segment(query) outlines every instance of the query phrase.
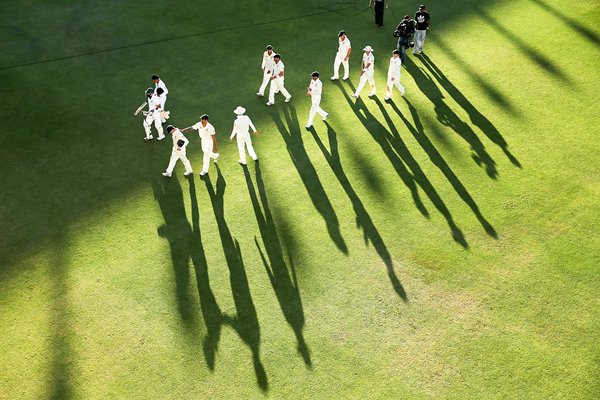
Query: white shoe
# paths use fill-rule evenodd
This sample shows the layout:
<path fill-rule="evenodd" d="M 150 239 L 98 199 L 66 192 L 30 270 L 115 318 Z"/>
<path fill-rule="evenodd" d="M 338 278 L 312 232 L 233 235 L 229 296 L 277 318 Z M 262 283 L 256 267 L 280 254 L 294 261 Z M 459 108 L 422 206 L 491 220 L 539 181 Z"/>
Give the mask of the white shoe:
<path fill-rule="evenodd" d="M 372 97 L 376 95 L 376 93 L 369 93 L 368 97 Z"/>
<path fill-rule="evenodd" d="M 406 95 L 405 94 L 405 90 L 402 90 L 401 93 L 402 96 Z"/>
<path fill-rule="evenodd" d="M 329 114 L 326 114 L 323 118 L 322 116 L 322 121 L 326 121 L 328 117 Z"/>
<path fill-rule="evenodd" d="M 165 139 L 165 135 L 162 135 L 158 137 L 157 140 L 160 141 L 164 139 Z"/>
<path fill-rule="evenodd" d="M 386 101 L 390 99 L 390 97 L 389 96 L 385 96 L 384 99 Z"/>
<path fill-rule="evenodd" d="M 153 137 L 151 136 L 147 137 L 145 137 L 144 140 L 145 141 L 147 142 L 153 139 Z"/>
<path fill-rule="evenodd" d="M 310 129 L 312 126 L 312 124 L 309 124 L 305 125 L 305 128 Z"/>
<path fill-rule="evenodd" d="M 246 165 L 247 163 L 245 161 L 239 160 L 238 159 L 238 163 L 242 165 Z"/>
<path fill-rule="evenodd" d="M 267 102 L 266 105 L 269 106 L 273 105 L 275 104 L 271 102 Z"/>
<path fill-rule="evenodd" d="M 349 77 L 344 77 L 343 80 L 345 81 L 349 79 Z"/>
<path fill-rule="evenodd" d="M 334 81 L 340 79 L 337 77 L 334 76 L 330 77 L 330 80 Z"/>
<path fill-rule="evenodd" d="M 172 175 L 172 174 L 167 172 L 163 172 L 162 174 L 163 176 L 168 177 L 170 178 Z"/>
<path fill-rule="evenodd" d="M 257 158 L 253 158 L 253 161 L 256 161 L 254 162 L 258 161 L 258 156 Z"/>
<path fill-rule="evenodd" d="M 256 95 L 262 97 L 264 96 L 264 93 L 257 92 Z"/>
<path fill-rule="evenodd" d="M 219 153 L 214 153 L 213 159 L 214 163 L 217 163 L 218 161 L 219 155 L 220 157 Z"/>
<path fill-rule="evenodd" d="M 184 176 L 189 176 L 193 174 L 193 171 L 186 171 L 184 174 Z"/>
<path fill-rule="evenodd" d="M 359 97 L 360 96 L 356 94 L 352 94 L 351 97 L 358 99 Z"/>
<path fill-rule="evenodd" d="M 292 96 L 290 96 L 284 100 L 286 101 L 284 102 L 289 103 L 290 101 Z"/>
<path fill-rule="evenodd" d="M 208 174 L 208 172 L 201 171 L 203 172 L 200 172 L 199 176 L 202 177 Z"/>

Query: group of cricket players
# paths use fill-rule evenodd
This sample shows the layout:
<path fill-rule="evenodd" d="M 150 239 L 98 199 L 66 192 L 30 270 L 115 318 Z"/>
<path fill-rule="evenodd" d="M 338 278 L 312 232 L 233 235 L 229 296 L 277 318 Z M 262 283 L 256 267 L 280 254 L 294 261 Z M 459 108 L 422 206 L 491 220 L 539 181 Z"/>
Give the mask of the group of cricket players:
<path fill-rule="evenodd" d="M 177 161 L 181 160 L 185 168 L 185 177 L 194 173 L 186 154 L 186 148 L 190 141 L 183 133 L 197 129 L 200 138 L 203 155 L 203 162 L 200 177 L 205 176 L 208 172 L 211 158 L 217 164 L 219 157 L 218 147 L 214 127 L 209 121 L 209 115 L 203 114 L 195 125 L 181 129 L 169 124 L 166 128 L 167 133 L 171 135 L 173 146 L 169 164 L 162 176 L 171 177 Z M 155 88 L 149 87 L 146 91 L 147 101 L 135 112 L 136 116 L 147 104 L 148 110 L 143 112 L 144 117 L 145 141 L 153 140 L 152 129 L 153 123 L 158 134 L 157 140 L 161 142 L 165 137 L 162 126 L 171 115 L 165 108 L 168 92 L 167 86 L 158 75 L 152 75 Z M 263 55 L 261 67 L 264 76 L 256 96 L 264 96 L 268 84 L 269 88 L 267 107 L 275 104 L 275 95 L 280 92 L 284 97 L 286 102 L 290 102 L 292 97 L 284 85 L 285 67 L 279 54 L 274 51 L 273 46 L 267 45 Z M 259 160 L 251 142 L 250 129 L 255 134 L 259 133 L 241 105 L 233 111 L 236 115 L 230 139 L 236 138 L 239 152 L 239 164 L 246 165 L 246 151 L 254 161 Z M 374 49 L 370 46 L 365 46 L 362 58 L 359 84 L 352 96 L 358 99 L 362 90 L 368 81 L 370 89 L 369 97 L 376 95 L 376 88 L 374 78 Z M 329 115 L 320 106 L 323 85 L 318 71 L 313 71 L 306 95 L 311 97 L 311 106 L 306 128 L 310 129 L 313 125 L 314 118 L 318 113 L 324 122 Z M 334 63 L 334 72 L 330 79 L 334 81 L 339 79 L 340 63 L 344 68 L 343 80 L 349 79 L 349 60 L 352 49 L 347 33 L 343 30 L 338 33 L 338 49 Z M 385 99 L 390 100 L 394 86 L 404 97 L 405 89 L 400 83 L 401 65 L 400 50 L 394 50 L 389 61 Z"/>

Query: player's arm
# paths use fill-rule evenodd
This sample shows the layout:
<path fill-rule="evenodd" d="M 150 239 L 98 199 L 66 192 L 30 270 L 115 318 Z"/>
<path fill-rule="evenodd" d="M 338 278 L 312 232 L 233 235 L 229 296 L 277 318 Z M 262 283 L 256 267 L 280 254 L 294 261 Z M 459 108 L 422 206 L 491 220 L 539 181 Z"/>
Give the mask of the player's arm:
<path fill-rule="evenodd" d="M 237 130 L 236 123 L 234 122 L 232 130 L 232 132 L 229 139 L 230 141 L 234 138 L 237 133 Z"/>
<path fill-rule="evenodd" d="M 347 54 L 345 58 L 345 62 L 346 61 L 349 59 L 352 49 L 351 47 L 350 47 L 347 52 Z"/>
<path fill-rule="evenodd" d="M 218 146 L 215 133 L 212 135 L 211 136 L 213 144 L 213 151 L 214 153 L 218 153 Z"/>
<path fill-rule="evenodd" d="M 258 132 L 252 122 L 248 116 L 248 123 L 250 127 L 253 131 L 255 135 L 258 135 Z"/>

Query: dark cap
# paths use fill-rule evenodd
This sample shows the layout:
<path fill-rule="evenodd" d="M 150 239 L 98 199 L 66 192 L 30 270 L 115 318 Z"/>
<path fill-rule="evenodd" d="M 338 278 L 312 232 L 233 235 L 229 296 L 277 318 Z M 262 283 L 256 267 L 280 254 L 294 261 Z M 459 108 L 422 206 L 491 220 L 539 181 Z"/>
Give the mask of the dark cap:
<path fill-rule="evenodd" d="M 425 5 L 421 4 L 419 7 L 419 9 L 425 9 Z"/>
<path fill-rule="evenodd" d="M 281 59 L 281 58 L 280 54 L 277 53 L 272 56 L 275 58 L 277 58 Z"/>
<path fill-rule="evenodd" d="M 200 118 L 202 120 L 209 120 L 209 116 L 207 114 L 203 114 Z"/>
<path fill-rule="evenodd" d="M 160 87 L 156 89 L 156 92 L 160 95 L 165 92 L 164 91 L 161 87 Z"/>
<path fill-rule="evenodd" d="M 398 54 L 399 55 L 402 53 L 398 50 L 394 50 L 393 53 L 394 54 Z"/>
<path fill-rule="evenodd" d="M 410 16 L 408 15 L 406 15 L 402 18 L 405 19 L 410 19 Z"/>
<path fill-rule="evenodd" d="M 266 50 L 272 50 L 273 48 L 273 46 L 269 44 L 269 45 L 266 46 Z"/>
<path fill-rule="evenodd" d="M 173 125 L 168 125 L 166 129 L 168 133 L 172 133 L 170 132 L 173 131 L 175 129 Z"/>
<path fill-rule="evenodd" d="M 152 75 L 151 80 L 158 80 L 159 78 L 159 76 L 155 74 L 156 75 Z"/>
<path fill-rule="evenodd" d="M 341 37 L 342 35 L 346 35 L 346 32 L 343 30 L 342 30 L 338 33 L 338 37 Z"/>
<path fill-rule="evenodd" d="M 320 75 L 318 71 L 315 71 L 311 73 L 311 77 L 319 77 Z"/>

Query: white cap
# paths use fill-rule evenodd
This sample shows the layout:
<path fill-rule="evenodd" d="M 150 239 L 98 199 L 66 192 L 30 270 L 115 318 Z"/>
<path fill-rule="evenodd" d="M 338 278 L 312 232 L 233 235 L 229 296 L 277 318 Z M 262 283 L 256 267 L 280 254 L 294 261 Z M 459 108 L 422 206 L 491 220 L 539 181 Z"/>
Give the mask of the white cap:
<path fill-rule="evenodd" d="M 244 114 L 246 111 L 246 109 L 241 106 L 238 106 L 234 111 L 235 114 L 240 115 Z"/>
<path fill-rule="evenodd" d="M 372 47 L 368 45 L 369 46 L 367 46 L 362 50 L 364 51 L 368 51 L 373 52 L 373 51 Z"/>

